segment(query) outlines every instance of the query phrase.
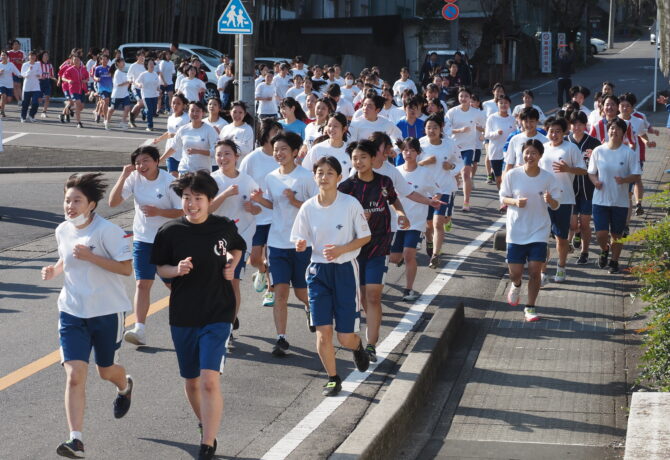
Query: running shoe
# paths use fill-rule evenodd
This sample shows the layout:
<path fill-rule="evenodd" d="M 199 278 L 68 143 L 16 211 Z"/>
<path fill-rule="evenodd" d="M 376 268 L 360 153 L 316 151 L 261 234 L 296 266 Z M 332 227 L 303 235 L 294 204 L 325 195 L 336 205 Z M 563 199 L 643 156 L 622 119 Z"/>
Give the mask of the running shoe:
<path fill-rule="evenodd" d="M 541 278 L 540 287 L 544 287 L 549 283 L 549 279 L 546 273 L 544 272 L 541 273 Z"/>
<path fill-rule="evenodd" d="M 572 240 L 572 245 L 575 249 L 579 249 L 581 246 L 581 234 L 579 233 L 575 233 Z"/>
<path fill-rule="evenodd" d="M 362 340 L 356 350 L 353 350 L 353 358 L 357 369 L 361 372 L 365 372 L 369 367 L 370 359 L 368 354 L 364 348 L 363 349 Z"/>
<path fill-rule="evenodd" d="M 469 212 L 471 211 L 471 207 L 469 203 L 464 203 L 462 207 L 462 211 L 465 212 Z"/>
<path fill-rule="evenodd" d="M 258 292 L 262 292 L 267 289 L 267 279 L 266 274 L 258 271 L 252 275 L 252 282 L 254 289 Z"/>
<path fill-rule="evenodd" d="M 273 307 L 275 303 L 275 296 L 274 292 L 269 291 L 264 294 L 263 299 L 262 306 L 267 307 Z"/>
<path fill-rule="evenodd" d="M 374 363 L 377 362 L 376 348 L 373 344 L 368 344 L 365 349 L 366 353 L 368 354 L 369 360 L 369 361 Z"/>
<path fill-rule="evenodd" d="M 78 122 L 76 127 L 79 128 L 83 128 L 83 124 L 80 122 Z"/>
<path fill-rule="evenodd" d="M 273 356 L 278 357 L 285 356 L 286 352 L 289 348 L 289 346 L 290 346 L 288 342 L 284 337 L 280 337 L 277 341 L 273 348 L 272 353 Z"/>
<path fill-rule="evenodd" d="M 95 121 L 96 123 L 100 123 L 101 121 L 101 116 L 98 114 L 96 114 Z"/>
<path fill-rule="evenodd" d="M 608 264 L 609 248 L 603 251 L 602 249 L 599 258 L 597 262 L 597 266 L 602 269 L 603 268 L 607 267 Z"/>
<path fill-rule="evenodd" d="M 554 282 L 559 283 L 563 282 L 565 281 L 567 276 L 565 267 L 563 267 L 557 266 L 556 273 L 554 277 Z"/>
<path fill-rule="evenodd" d="M 110 130 L 110 127 L 108 122 L 106 121 L 102 124 L 104 125 L 104 129 L 106 130 Z"/>
<path fill-rule="evenodd" d="M 610 260 L 609 265 L 608 272 L 611 274 L 616 274 L 620 272 L 618 261 Z"/>
<path fill-rule="evenodd" d="M 524 309 L 524 317 L 526 322 L 533 322 L 538 321 L 542 318 L 536 313 L 536 311 L 534 307 L 527 307 L 525 308 Z"/>
<path fill-rule="evenodd" d="M 584 265 L 588 263 L 589 258 L 589 254 L 587 253 L 581 253 L 576 263 L 579 265 Z"/>
<path fill-rule="evenodd" d="M 131 112 L 129 114 L 130 125 L 133 127 L 135 127 L 135 125 L 136 115 Z"/>
<path fill-rule="evenodd" d="M 46 112 L 42 112 L 40 115 L 41 118 L 45 119 L 47 118 L 47 114 Z"/>
<path fill-rule="evenodd" d="M 640 216 L 644 215 L 644 210 L 642 206 L 641 202 L 638 202 L 635 207 L 635 214 L 636 216 Z"/>
<path fill-rule="evenodd" d="M 6 118 L 6 115 L 4 111 L 5 110 L 1 111 L 0 112 L 0 116 L 4 118 L 5 116 Z"/>
<path fill-rule="evenodd" d="M 84 446 L 82 441 L 78 439 L 72 439 L 62 443 L 57 447 L 56 452 L 59 455 L 63 457 L 76 459 L 79 458 L 85 458 Z"/>
<path fill-rule="evenodd" d="M 446 223 L 445 223 L 443 227 L 444 231 L 448 233 L 449 232 L 452 230 L 452 222 L 450 221 Z"/>
<path fill-rule="evenodd" d="M 59 119 L 61 123 L 65 123 L 65 116 L 64 114 L 60 114 L 59 117 Z"/>
<path fill-rule="evenodd" d="M 307 320 L 308 327 L 310 331 L 310 332 L 315 333 L 316 331 L 316 326 L 312 325 L 311 318 L 311 313 L 309 309 L 305 309 L 306 316 Z"/>
<path fill-rule="evenodd" d="M 141 117 L 143 121 L 146 121 L 147 117 L 145 108 L 144 110 L 143 108 L 141 112 Z"/>
<path fill-rule="evenodd" d="M 322 393 L 323 396 L 330 397 L 336 396 L 342 389 L 341 381 L 339 378 L 335 380 L 330 380 L 324 385 Z"/>
<path fill-rule="evenodd" d="M 433 254 L 433 245 L 432 241 L 427 241 L 426 244 L 426 252 L 429 257 L 431 257 Z"/>
<path fill-rule="evenodd" d="M 489 174 L 487 177 L 487 184 L 490 185 L 495 185 L 495 179 L 493 174 Z"/>
<path fill-rule="evenodd" d="M 507 300 L 509 305 L 514 307 L 518 306 L 518 305 L 520 301 L 520 295 L 521 285 L 517 286 L 516 286 L 512 283 L 508 292 L 507 296 Z"/>
<path fill-rule="evenodd" d="M 233 333 L 231 332 L 226 342 L 226 349 L 231 352 L 234 350 L 235 350 L 235 345 Z"/>
<path fill-rule="evenodd" d="M 419 293 L 411 289 L 404 289 L 403 291 L 403 295 L 402 300 L 408 302 L 412 302 L 416 300 L 420 297 Z"/>
<path fill-rule="evenodd" d="M 67 123 L 70 123 L 71 121 L 70 115 L 68 112 L 65 116 L 65 119 Z"/>
<path fill-rule="evenodd" d="M 435 254 L 430 258 L 429 267 L 429 268 L 434 269 L 438 268 L 440 261 L 440 254 Z"/>
<path fill-rule="evenodd" d="M 20 123 L 26 123 L 26 119 L 22 118 L 20 119 Z"/>
<path fill-rule="evenodd" d="M 154 130 L 154 129 L 150 127 L 146 127 L 148 128 L 145 128 L 145 131 L 149 132 L 153 132 Z"/>
<path fill-rule="evenodd" d="M 238 330 L 240 326 L 239 317 L 236 317 L 233 323 L 233 327 L 232 328 L 233 331 Z"/>
<path fill-rule="evenodd" d="M 124 333 L 124 340 L 137 346 L 142 346 L 146 345 L 146 335 L 144 329 L 140 330 L 136 325 L 134 328 L 129 330 Z"/>
<path fill-rule="evenodd" d="M 128 411 L 131 405 L 131 399 L 133 387 L 133 381 L 131 376 L 127 374 L 126 378 L 127 382 L 127 387 L 126 394 L 117 393 L 117 395 L 113 403 L 114 417 L 118 419 L 123 417 Z"/>
<path fill-rule="evenodd" d="M 37 123 L 37 120 L 31 116 L 27 116 L 27 121 L 31 123 Z"/>
<path fill-rule="evenodd" d="M 625 226 L 622 235 L 622 237 L 625 238 L 628 236 L 629 236 L 630 232 L 629 226 Z"/>
<path fill-rule="evenodd" d="M 217 447 L 217 441 L 215 438 L 213 445 L 214 446 L 210 446 L 205 444 L 201 444 L 200 449 L 198 456 L 198 460 L 210 460 L 215 458 L 215 454 Z"/>

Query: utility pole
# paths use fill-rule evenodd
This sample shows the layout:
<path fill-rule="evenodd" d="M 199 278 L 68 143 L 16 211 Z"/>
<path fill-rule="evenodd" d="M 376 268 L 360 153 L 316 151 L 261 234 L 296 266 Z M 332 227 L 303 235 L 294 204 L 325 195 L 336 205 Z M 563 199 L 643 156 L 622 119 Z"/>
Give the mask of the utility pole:
<path fill-rule="evenodd" d="M 614 35 L 615 13 L 616 13 L 615 8 L 615 0 L 610 0 L 609 16 L 608 39 L 608 48 L 611 49 L 614 47 Z"/>

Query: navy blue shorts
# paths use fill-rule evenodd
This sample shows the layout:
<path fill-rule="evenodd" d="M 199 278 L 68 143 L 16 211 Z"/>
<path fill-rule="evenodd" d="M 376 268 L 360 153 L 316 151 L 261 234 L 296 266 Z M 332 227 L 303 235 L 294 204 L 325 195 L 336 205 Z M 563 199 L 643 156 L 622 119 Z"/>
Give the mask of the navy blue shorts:
<path fill-rule="evenodd" d="M 601 231 L 607 231 L 611 234 L 616 235 L 622 235 L 625 227 L 628 215 L 628 208 L 624 207 L 608 206 L 604 206 L 593 204 L 592 207 L 592 216 L 596 232 Z"/>
<path fill-rule="evenodd" d="M 495 177 L 501 177 L 503 172 L 503 167 L 504 161 L 505 160 L 502 159 L 498 160 L 490 160 L 491 169 Z"/>
<path fill-rule="evenodd" d="M 111 96 L 111 91 L 103 90 L 98 92 L 98 95 L 103 98 L 110 98 Z"/>
<path fill-rule="evenodd" d="M 88 364 L 92 348 L 95 353 L 95 362 L 100 367 L 109 367 L 115 363 L 117 351 L 120 347 L 123 336 L 125 315 L 123 312 L 89 318 L 80 318 L 61 311 L 59 315 L 59 334 L 61 358 L 61 364 L 68 361 L 84 361 Z"/>
<path fill-rule="evenodd" d="M 271 224 L 265 224 L 263 225 L 257 225 L 255 232 L 252 238 L 252 246 L 265 246 L 267 243 L 270 228 Z"/>
<path fill-rule="evenodd" d="M 131 105 L 130 98 L 127 96 L 123 98 L 115 98 L 111 99 L 111 103 L 114 110 L 119 110 Z"/>
<path fill-rule="evenodd" d="M 135 277 L 136 280 L 154 280 L 157 272 L 157 266 L 150 262 L 153 245 L 152 243 L 137 241 L 133 241 L 133 262 Z M 162 281 L 169 285 L 172 281 L 172 279 L 164 278 L 161 277 Z"/>
<path fill-rule="evenodd" d="M 474 157 L 474 150 L 465 150 L 460 152 L 465 166 L 472 166 Z"/>
<path fill-rule="evenodd" d="M 14 93 L 13 88 L 0 87 L 0 95 L 4 94 L 5 95 L 11 98 L 15 97 L 14 96 Z"/>
<path fill-rule="evenodd" d="M 482 153 L 481 149 L 476 149 L 474 154 L 473 163 L 479 163 L 481 159 L 481 153 Z"/>
<path fill-rule="evenodd" d="M 133 90 L 135 91 L 136 100 L 141 101 L 143 99 L 142 96 L 141 91 L 142 90 L 138 89 Z"/>
<path fill-rule="evenodd" d="M 360 284 L 362 286 L 369 284 L 384 284 L 386 274 L 388 270 L 388 256 L 377 256 L 368 259 L 360 256 L 357 258 Z"/>
<path fill-rule="evenodd" d="M 83 101 L 83 96 L 85 96 L 81 93 L 70 93 L 70 99 L 73 100 Z"/>
<path fill-rule="evenodd" d="M 403 248 L 411 248 L 416 249 L 418 245 L 421 240 L 421 232 L 417 230 L 397 230 L 391 249 L 390 253 L 398 253 L 403 252 Z"/>
<path fill-rule="evenodd" d="M 572 214 L 575 215 L 592 215 L 592 200 L 588 200 L 582 197 L 577 196 L 576 199 L 576 203 L 573 207 Z"/>
<path fill-rule="evenodd" d="M 551 221 L 551 227 L 552 233 L 556 236 L 564 239 L 568 238 L 573 205 L 569 204 L 561 204 L 557 210 L 548 209 Z"/>
<path fill-rule="evenodd" d="M 268 253 L 269 271 L 270 285 L 285 284 L 290 284 L 294 289 L 307 288 L 306 275 L 306 271 L 311 259 L 311 249 L 309 246 L 304 252 L 299 252 L 292 248 L 288 249 L 269 247 Z"/>
<path fill-rule="evenodd" d="M 430 205 L 428 208 L 427 220 L 432 220 L 434 215 L 443 216 L 452 216 L 454 203 L 454 193 L 449 194 L 442 194 L 440 200 L 441 201 L 448 204 L 441 205 L 437 210 Z"/>
<path fill-rule="evenodd" d="M 23 82 L 23 78 L 22 77 L 18 77 L 14 75 L 12 75 L 13 82 L 16 83 L 21 83 Z"/>
<path fill-rule="evenodd" d="M 528 261 L 541 262 L 545 262 L 547 255 L 547 243 L 535 242 L 534 243 L 522 244 L 507 243 L 507 264 L 524 264 Z"/>
<path fill-rule="evenodd" d="M 243 279 L 245 271 L 246 265 L 246 261 L 245 259 L 246 253 L 243 253 L 235 269 L 234 275 L 234 279 L 238 279 L 239 280 Z"/>
<path fill-rule="evenodd" d="M 358 271 L 357 261 L 353 260 L 342 264 L 330 263 L 311 263 L 308 268 L 307 282 L 312 326 L 321 326 L 332 325 L 335 321 L 335 330 L 340 333 L 351 333 L 358 332 L 360 327 L 360 305 Z"/>
<path fill-rule="evenodd" d="M 226 344 L 232 328 L 232 323 L 218 322 L 199 327 L 186 327 L 170 326 L 171 334 L 177 356 L 181 378 L 192 379 L 200 376 L 200 371 L 204 369 L 223 372 L 226 354 Z"/>
<path fill-rule="evenodd" d="M 160 86 L 160 90 L 165 93 L 170 92 L 174 92 L 174 84 L 171 84 L 167 85 L 162 85 Z"/>
<path fill-rule="evenodd" d="M 167 171 L 171 173 L 172 172 L 178 172 L 178 167 L 180 162 L 172 157 L 168 157 L 167 162 L 166 160 Z"/>
<path fill-rule="evenodd" d="M 43 96 L 51 96 L 52 92 L 52 83 L 53 83 L 51 79 L 42 79 L 40 80 L 39 81 L 40 85 L 40 89 L 42 93 Z"/>

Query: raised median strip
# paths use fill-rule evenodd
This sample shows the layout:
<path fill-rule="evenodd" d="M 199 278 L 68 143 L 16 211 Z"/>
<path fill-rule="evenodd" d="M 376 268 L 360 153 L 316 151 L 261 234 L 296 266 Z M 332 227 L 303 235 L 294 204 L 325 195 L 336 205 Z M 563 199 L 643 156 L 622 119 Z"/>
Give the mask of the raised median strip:
<path fill-rule="evenodd" d="M 670 393 L 644 392 L 635 392 L 632 396 L 627 428 L 626 444 L 624 460 L 667 460 L 670 456 Z"/>

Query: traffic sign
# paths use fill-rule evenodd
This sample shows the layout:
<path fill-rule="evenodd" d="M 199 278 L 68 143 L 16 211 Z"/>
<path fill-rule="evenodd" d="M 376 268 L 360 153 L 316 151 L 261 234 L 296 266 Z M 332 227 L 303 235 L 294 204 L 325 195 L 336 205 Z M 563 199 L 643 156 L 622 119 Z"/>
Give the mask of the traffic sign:
<path fill-rule="evenodd" d="M 231 0 L 224 10 L 217 23 L 217 30 L 219 34 L 253 34 L 253 23 L 250 16 L 241 1 L 242 0 Z"/>
<path fill-rule="evenodd" d="M 457 5 L 452 3 L 447 3 L 442 9 L 442 15 L 444 19 L 451 21 L 457 19 L 459 15 L 459 9 Z"/>

